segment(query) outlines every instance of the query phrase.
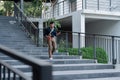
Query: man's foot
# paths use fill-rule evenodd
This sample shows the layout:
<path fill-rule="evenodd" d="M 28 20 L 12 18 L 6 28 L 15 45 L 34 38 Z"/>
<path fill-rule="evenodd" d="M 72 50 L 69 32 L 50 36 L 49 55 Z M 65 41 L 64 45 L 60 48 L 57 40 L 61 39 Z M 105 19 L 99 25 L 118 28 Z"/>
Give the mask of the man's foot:
<path fill-rule="evenodd" d="M 54 58 L 51 58 L 53 57 L 49 58 L 51 60 Z"/>

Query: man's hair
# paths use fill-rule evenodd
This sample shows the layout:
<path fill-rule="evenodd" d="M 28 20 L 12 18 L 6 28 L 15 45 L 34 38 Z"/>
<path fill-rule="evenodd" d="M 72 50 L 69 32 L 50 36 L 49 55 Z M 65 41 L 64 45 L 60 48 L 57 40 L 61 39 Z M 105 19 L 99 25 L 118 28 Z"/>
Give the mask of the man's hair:
<path fill-rule="evenodd" d="M 53 24 L 55 22 L 51 21 L 50 24 Z"/>

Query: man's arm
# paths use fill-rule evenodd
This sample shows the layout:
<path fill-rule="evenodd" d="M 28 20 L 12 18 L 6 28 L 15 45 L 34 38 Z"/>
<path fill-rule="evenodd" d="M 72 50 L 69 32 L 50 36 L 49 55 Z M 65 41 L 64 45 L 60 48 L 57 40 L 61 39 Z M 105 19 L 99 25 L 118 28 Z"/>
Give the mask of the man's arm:
<path fill-rule="evenodd" d="M 57 34 L 57 36 L 61 34 L 60 30 L 59 32 L 57 32 L 56 36 Z"/>

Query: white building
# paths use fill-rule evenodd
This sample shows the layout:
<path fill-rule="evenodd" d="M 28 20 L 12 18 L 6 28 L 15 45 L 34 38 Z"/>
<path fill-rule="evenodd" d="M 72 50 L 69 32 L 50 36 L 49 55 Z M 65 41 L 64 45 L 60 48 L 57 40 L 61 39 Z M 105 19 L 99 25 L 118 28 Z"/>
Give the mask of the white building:
<path fill-rule="evenodd" d="M 119 23 L 120 17 L 120 12 L 119 14 L 120 8 L 120 1 L 118 0 L 58 0 L 56 4 L 54 6 L 52 10 L 50 10 L 49 15 L 48 13 L 47 17 L 54 17 L 60 20 L 63 28 L 66 30 L 74 32 L 91 33 L 103 34 L 112 35 L 120 36 L 120 30 L 119 32 L 120 26 L 120 21 Z"/>
<path fill-rule="evenodd" d="M 43 18 L 52 18 L 54 17 L 60 21 L 62 25 L 62 29 L 63 29 L 67 31 L 77 32 L 84 33 L 96 34 L 111 35 L 120 36 L 120 4 L 120 0 L 57 0 L 57 1 L 52 9 L 46 13 L 50 13 L 46 15 L 48 16 Z M 112 43 L 109 44 L 105 43 L 104 45 L 107 45 L 107 48 L 100 42 L 99 44 L 101 45 L 98 45 L 102 47 L 110 54 L 108 55 L 112 55 Z M 79 34 L 73 33 L 72 36 L 72 46 L 74 47 L 78 47 L 78 40 L 77 35 Z M 118 43 L 119 43 L 119 38 L 116 43 L 117 43 L 115 49 L 116 47 L 116 52 L 115 50 L 116 56 L 115 54 L 116 58 L 118 54 L 119 57 L 119 47 L 120 47 Z M 81 47 L 84 47 L 85 45 L 85 37 L 81 37 L 80 39 Z M 86 35 L 82 34 L 80 35 L 84 36 Z M 109 45 L 109 49 L 106 49 L 108 48 Z M 107 39 L 109 39 L 108 37 Z M 109 41 L 107 42 L 109 43 Z"/>

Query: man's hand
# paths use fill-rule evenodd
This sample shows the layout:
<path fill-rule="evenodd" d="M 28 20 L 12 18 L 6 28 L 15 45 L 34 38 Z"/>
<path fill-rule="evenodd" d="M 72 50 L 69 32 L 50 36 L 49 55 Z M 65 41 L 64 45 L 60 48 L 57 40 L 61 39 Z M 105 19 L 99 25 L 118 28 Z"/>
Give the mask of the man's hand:
<path fill-rule="evenodd" d="M 46 37 L 49 41 L 51 38 L 51 36 L 46 36 Z"/>
<path fill-rule="evenodd" d="M 59 32 L 58 31 L 57 36 L 61 34 L 61 32 Z"/>

